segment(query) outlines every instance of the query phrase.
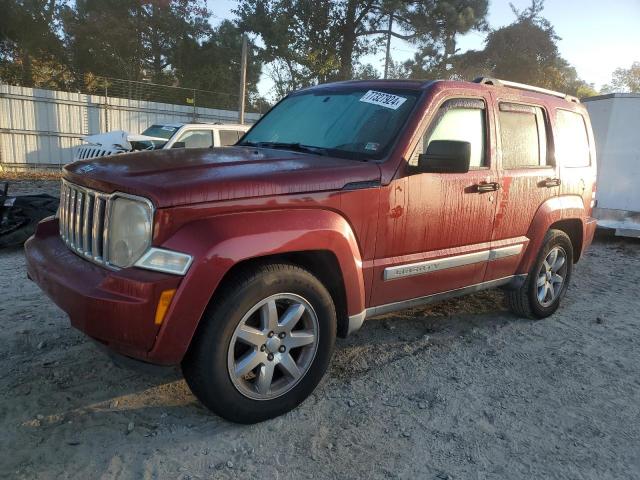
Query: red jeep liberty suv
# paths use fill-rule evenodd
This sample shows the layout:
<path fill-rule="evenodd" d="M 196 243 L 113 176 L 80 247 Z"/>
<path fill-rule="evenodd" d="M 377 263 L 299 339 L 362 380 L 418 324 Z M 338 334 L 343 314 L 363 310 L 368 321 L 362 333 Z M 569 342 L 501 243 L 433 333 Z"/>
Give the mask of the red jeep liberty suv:
<path fill-rule="evenodd" d="M 493 287 L 505 288 L 508 304 L 516 314 L 532 318 L 548 317 L 557 309 L 570 281 L 573 266 L 591 242 L 596 224 L 591 217 L 595 189 L 596 165 L 593 137 L 586 109 L 574 98 L 554 91 L 484 77 L 473 82 L 443 81 L 353 81 L 321 85 L 289 94 L 267 114 L 233 147 L 131 153 L 76 162 L 64 168 L 59 213 L 41 222 L 25 247 L 29 276 L 69 315 L 72 325 L 120 354 L 158 364 L 180 364 L 190 389 L 209 409 L 234 422 L 253 423 L 277 416 L 295 407 L 313 391 L 328 367 L 336 336 L 346 336 L 371 317 Z"/>

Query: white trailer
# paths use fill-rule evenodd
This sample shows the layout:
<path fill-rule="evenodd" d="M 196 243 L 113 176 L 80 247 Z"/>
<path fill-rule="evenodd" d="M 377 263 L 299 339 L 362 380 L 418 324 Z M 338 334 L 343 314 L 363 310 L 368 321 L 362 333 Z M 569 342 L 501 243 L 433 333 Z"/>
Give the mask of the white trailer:
<path fill-rule="evenodd" d="M 640 94 L 615 93 L 582 99 L 589 113 L 594 133 L 598 160 L 598 173 L 596 198 L 597 202 L 593 215 L 597 218 L 599 227 L 615 230 L 616 235 L 640 238 Z"/>

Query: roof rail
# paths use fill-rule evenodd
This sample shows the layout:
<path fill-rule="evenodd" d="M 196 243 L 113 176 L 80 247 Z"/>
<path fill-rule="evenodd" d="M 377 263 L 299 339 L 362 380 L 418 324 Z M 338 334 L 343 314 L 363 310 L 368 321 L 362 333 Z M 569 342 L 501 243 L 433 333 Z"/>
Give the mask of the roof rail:
<path fill-rule="evenodd" d="M 473 80 L 473 83 L 506 87 L 536 92 L 554 96 L 565 99 L 565 100 L 576 103 L 580 103 L 578 98 L 564 93 L 525 84 L 489 77 L 478 77 Z"/>

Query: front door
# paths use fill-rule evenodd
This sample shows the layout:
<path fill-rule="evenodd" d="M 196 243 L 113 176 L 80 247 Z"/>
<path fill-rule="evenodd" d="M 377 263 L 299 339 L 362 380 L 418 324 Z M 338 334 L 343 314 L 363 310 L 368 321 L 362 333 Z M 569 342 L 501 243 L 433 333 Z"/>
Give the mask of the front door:
<path fill-rule="evenodd" d="M 492 154 L 494 142 L 492 118 L 487 109 L 487 97 L 480 96 L 473 98 L 457 98 L 444 100 L 436 113 L 421 126 L 422 133 L 415 150 L 400 173 L 382 193 L 379 234 L 376 250 L 371 306 L 377 306 L 462 288 L 482 282 L 489 255 L 496 201 L 497 176 Z M 468 173 L 417 173 L 414 168 L 419 154 L 425 151 L 432 140 L 455 140 L 471 142 L 471 165 Z"/>

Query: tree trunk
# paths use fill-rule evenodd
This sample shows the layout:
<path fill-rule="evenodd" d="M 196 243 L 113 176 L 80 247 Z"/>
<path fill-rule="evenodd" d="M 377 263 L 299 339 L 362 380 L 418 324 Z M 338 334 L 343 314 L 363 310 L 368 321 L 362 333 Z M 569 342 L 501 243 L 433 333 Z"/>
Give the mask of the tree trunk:
<path fill-rule="evenodd" d="M 338 76 L 338 80 L 347 80 L 353 78 L 353 62 L 352 58 L 355 45 L 357 39 L 356 34 L 356 27 L 355 23 L 357 0 L 349 0 L 347 6 L 342 35 L 342 43 L 339 52 L 340 66 Z"/>
<path fill-rule="evenodd" d="M 22 69 L 21 67 L 22 86 L 33 87 L 33 71 L 31 57 L 25 49 L 21 49 Z"/>
<path fill-rule="evenodd" d="M 162 73 L 163 67 L 162 50 L 157 28 L 154 28 L 153 20 L 159 17 L 161 13 L 157 10 L 155 3 L 152 6 L 152 14 L 150 20 L 152 26 L 151 31 L 151 40 L 150 44 L 152 57 L 152 61 L 153 81 L 156 83 L 162 83 Z"/>

